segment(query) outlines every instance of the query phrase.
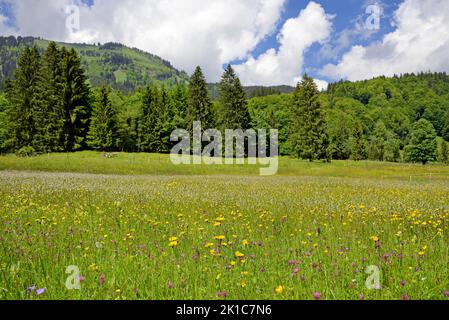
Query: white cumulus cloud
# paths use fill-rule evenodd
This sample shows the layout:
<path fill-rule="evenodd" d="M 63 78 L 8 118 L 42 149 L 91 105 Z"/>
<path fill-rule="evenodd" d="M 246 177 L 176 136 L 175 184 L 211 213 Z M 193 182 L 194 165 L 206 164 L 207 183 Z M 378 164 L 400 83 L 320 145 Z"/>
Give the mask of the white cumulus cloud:
<path fill-rule="evenodd" d="M 280 45 L 278 50 L 271 48 L 257 58 L 251 56 L 242 64 L 234 66 L 236 70 L 245 85 L 280 85 L 285 84 L 294 85 L 300 78 L 304 63 L 304 53 L 315 43 L 323 43 L 327 40 L 331 33 L 332 27 L 332 17 L 326 14 L 322 6 L 314 2 L 310 2 L 305 9 L 301 11 L 297 17 L 287 20 L 283 26 L 278 36 L 278 41 Z M 323 81 L 318 79 L 317 83 L 321 89 L 328 84 Z"/>
<path fill-rule="evenodd" d="M 345 54 L 337 64 L 328 64 L 320 70 L 321 75 L 334 79 L 362 80 L 382 75 L 391 76 L 395 74 L 425 71 L 449 71 L 449 61 L 447 53 L 449 52 L 449 0 L 405 0 L 396 11 L 394 17 L 395 31 L 385 35 L 382 40 L 367 46 L 354 46 Z"/>
<path fill-rule="evenodd" d="M 172 62 L 176 67 L 191 73 L 197 64 L 202 66 L 209 81 L 218 81 L 222 71 L 222 65 L 232 60 L 245 58 L 264 38 L 276 29 L 276 25 L 281 16 L 285 0 L 160 0 L 95 0 L 94 5 L 89 7 L 78 0 L 4 0 L 12 4 L 18 30 L 16 34 L 38 36 L 58 41 L 99 42 L 117 41 L 156 54 Z M 65 27 L 67 16 L 65 6 L 77 3 L 80 7 L 80 30 L 72 32 Z"/>

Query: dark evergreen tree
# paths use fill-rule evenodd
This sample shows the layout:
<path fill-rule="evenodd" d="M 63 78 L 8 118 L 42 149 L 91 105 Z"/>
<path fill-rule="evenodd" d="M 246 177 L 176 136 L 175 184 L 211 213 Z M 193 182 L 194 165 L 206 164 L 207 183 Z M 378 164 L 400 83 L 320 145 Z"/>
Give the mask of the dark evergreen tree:
<path fill-rule="evenodd" d="M 64 113 L 64 122 L 62 142 L 65 151 L 74 151 L 86 148 L 87 144 L 86 138 L 89 128 L 89 120 L 91 115 L 90 98 L 90 91 L 84 71 L 81 66 L 81 61 L 79 56 L 74 49 L 67 50 L 64 48 L 61 49 L 61 85 L 62 101 Z"/>
<path fill-rule="evenodd" d="M 202 122 L 202 128 L 207 129 L 214 128 L 215 124 L 214 114 L 213 112 L 212 105 L 207 88 L 207 84 L 204 76 L 200 67 L 198 66 L 195 71 L 190 80 L 188 96 L 186 118 L 185 125 L 189 131 L 192 131 L 193 126 L 193 122 L 198 121 Z"/>
<path fill-rule="evenodd" d="M 7 91 L 7 96 L 12 106 L 8 110 L 7 114 L 8 130 L 10 139 L 10 143 L 14 150 L 19 150 L 23 148 L 33 149 L 37 151 L 41 151 L 36 136 L 38 133 L 37 114 L 43 108 L 45 101 L 43 101 L 40 58 L 41 57 L 36 46 L 32 48 L 26 47 L 23 52 L 18 62 L 18 67 L 15 73 L 15 79 L 8 84 Z"/>
<path fill-rule="evenodd" d="M 186 86 L 181 84 L 177 84 L 170 92 L 169 97 L 170 95 L 170 108 L 174 114 L 173 119 L 173 127 L 181 129 L 187 129 L 187 111 L 188 107 L 189 91 Z"/>
<path fill-rule="evenodd" d="M 160 147 L 160 138 L 158 130 L 160 110 L 160 94 L 158 88 L 154 86 L 148 86 L 145 91 L 142 98 L 142 112 L 139 123 L 139 150 L 145 152 L 156 152 Z"/>
<path fill-rule="evenodd" d="M 318 98 L 319 92 L 314 80 L 305 74 L 303 79 L 297 86 L 294 96 L 293 106 L 291 111 L 292 119 L 290 141 L 294 154 L 299 158 L 307 159 L 310 161 L 322 159 L 330 161 L 329 139 L 326 130 L 326 124 L 324 108 Z"/>
<path fill-rule="evenodd" d="M 96 150 L 107 151 L 113 151 L 117 146 L 118 139 L 117 135 L 118 131 L 116 112 L 113 107 L 110 98 L 110 89 L 105 86 L 103 86 L 98 93 L 96 98 L 90 123 L 90 128 L 87 139 L 89 147 L 90 147 Z"/>
<path fill-rule="evenodd" d="M 10 106 L 8 101 L 5 96 L 0 94 L 0 153 L 7 152 L 9 148 L 8 143 L 8 133 L 7 118 L 7 114 L 9 110 Z"/>
<path fill-rule="evenodd" d="M 61 52 L 54 42 L 51 42 L 46 50 L 42 59 L 42 89 L 41 94 L 43 94 L 42 100 L 46 100 L 41 109 L 37 114 L 39 128 L 37 138 L 38 142 L 42 149 L 48 152 L 59 151 L 63 151 L 63 146 L 61 143 L 63 137 L 64 127 L 64 113 L 61 78 L 62 74 L 61 65 Z"/>
<path fill-rule="evenodd" d="M 171 149 L 172 145 L 170 138 L 171 133 L 176 129 L 173 119 L 174 119 L 175 113 L 171 107 L 169 94 L 165 86 L 162 86 L 160 93 L 160 98 L 158 108 L 158 119 L 156 129 L 158 136 L 158 142 L 156 152 L 161 153 L 169 153 Z"/>
<path fill-rule="evenodd" d="M 410 135 L 410 140 L 409 145 L 406 146 L 405 151 L 405 157 L 407 161 L 412 162 L 418 162 L 424 165 L 431 161 L 435 161 L 437 157 L 437 137 L 435 129 L 431 123 L 424 119 L 422 119 L 417 122 L 413 124 L 412 129 Z"/>
<path fill-rule="evenodd" d="M 219 87 L 219 122 L 222 132 L 226 129 L 240 129 L 245 130 L 250 128 L 251 121 L 245 94 L 239 79 L 230 64 L 228 65 L 222 77 Z"/>

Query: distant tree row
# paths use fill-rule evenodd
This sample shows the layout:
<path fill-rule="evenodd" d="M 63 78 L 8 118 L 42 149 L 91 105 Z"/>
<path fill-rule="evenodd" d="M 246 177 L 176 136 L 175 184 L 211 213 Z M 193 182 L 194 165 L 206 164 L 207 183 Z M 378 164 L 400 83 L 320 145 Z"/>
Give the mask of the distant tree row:
<path fill-rule="evenodd" d="M 23 155 L 52 152 L 88 150 L 167 153 L 173 146 L 169 136 L 177 127 L 192 132 L 193 122 L 201 121 L 203 129 L 279 129 L 281 154 L 311 160 L 351 159 L 357 160 L 429 162 L 438 160 L 448 162 L 449 118 L 449 79 L 444 74 L 426 75 L 408 75 L 392 78 L 379 78 L 362 82 L 342 82 L 330 85 L 328 92 L 319 92 L 313 79 L 305 75 L 293 94 L 274 94 L 248 100 L 239 79 L 230 65 L 225 69 L 220 83 L 216 86 L 217 100 L 211 99 L 208 85 L 200 67 L 196 68 L 187 85 L 181 83 L 169 88 L 152 84 L 127 96 L 106 86 L 90 89 L 77 51 L 58 47 L 54 42 L 41 55 L 36 47 L 23 49 L 13 80 L 8 82 L 5 92 L 0 98 L 0 152 L 16 152 Z"/>

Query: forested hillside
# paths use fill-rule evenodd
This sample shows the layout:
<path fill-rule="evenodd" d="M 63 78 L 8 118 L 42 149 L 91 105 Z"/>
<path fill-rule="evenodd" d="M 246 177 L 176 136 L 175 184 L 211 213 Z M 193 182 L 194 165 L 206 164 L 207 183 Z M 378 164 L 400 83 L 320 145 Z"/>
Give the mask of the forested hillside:
<path fill-rule="evenodd" d="M 98 44 L 94 45 L 58 43 L 68 49 L 74 48 L 80 54 L 82 66 L 85 70 L 90 83 L 94 87 L 105 84 L 124 93 L 134 92 L 137 88 L 146 86 L 151 83 L 157 83 L 172 86 L 177 83 L 188 81 L 188 77 L 186 73 L 177 70 L 167 61 L 159 57 L 134 48 L 129 48 L 121 44 L 115 43 Z M 20 54 L 26 46 L 33 46 L 35 43 L 41 52 L 49 45 L 50 41 L 29 37 L 0 37 L 0 90 L 4 88 L 4 81 L 7 79 L 12 79 Z"/>
<path fill-rule="evenodd" d="M 362 142 L 364 149 L 362 158 L 367 158 L 375 160 L 401 160 L 400 152 L 409 142 L 409 135 L 413 124 L 422 119 L 427 120 L 432 123 L 437 135 L 449 142 L 449 77 L 444 73 L 423 73 L 418 75 L 410 74 L 389 78 L 381 77 L 366 81 L 354 82 L 345 81 L 329 85 L 328 91 L 320 94 L 319 98 L 326 110 L 329 137 L 331 141 L 333 159 L 349 159 L 353 152 L 354 131 L 359 126 L 363 133 Z M 249 102 L 254 127 L 266 127 L 279 127 L 283 153 L 289 153 L 289 146 L 287 140 L 290 115 L 290 107 L 293 102 L 293 95 L 287 95 L 252 98 Z"/>
<path fill-rule="evenodd" d="M 289 87 L 267 88 L 255 87 L 250 91 L 242 86 L 238 77 L 230 66 L 225 70 L 221 83 L 209 86 L 199 66 L 190 79 L 183 72 L 161 81 L 144 80 L 135 93 L 125 94 L 113 84 L 95 85 L 99 78 L 91 78 L 93 62 L 87 65 L 79 53 L 86 50 L 85 45 L 74 45 L 70 48 L 51 43 L 44 49 L 45 40 L 17 39 L 17 46 L 8 45 L 7 56 L 19 54 L 18 68 L 2 67 L 3 75 L 15 80 L 7 82 L 4 93 L 0 95 L 0 152 L 17 152 L 22 155 L 50 152 L 92 149 L 106 151 L 151 152 L 167 153 L 171 150 L 170 134 L 176 127 L 191 130 L 193 121 L 202 121 L 206 128 L 233 129 L 264 129 L 277 128 L 279 132 L 281 154 L 313 160 L 349 159 L 360 160 L 427 162 L 439 160 L 445 163 L 448 159 L 449 123 L 449 76 L 443 73 L 408 74 L 391 78 L 382 77 L 354 83 L 347 81 L 331 84 L 326 92 L 319 92 L 312 79 L 306 76 L 293 93 L 281 93 L 290 91 Z M 138 52 L 115 44 L 94 47 L 90 54 L 104 55 L 92 57 L 93 61 L 105 58 L 107 52 Z M 8 65 L 7 60 L 2 60 L 4 66 Z"/>

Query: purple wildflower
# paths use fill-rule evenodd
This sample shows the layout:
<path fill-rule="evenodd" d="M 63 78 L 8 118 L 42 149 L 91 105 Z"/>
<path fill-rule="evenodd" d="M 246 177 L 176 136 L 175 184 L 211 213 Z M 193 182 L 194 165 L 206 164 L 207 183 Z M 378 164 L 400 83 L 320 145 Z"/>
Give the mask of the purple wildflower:
<path fill-rule="evenodd" d="M 221 292 L 217 292 L 217 297 L 226 298 L 229 296 L 229 293 L 225 291 Z"/>
<path fill-rule="evenodd" d="M 36 287 L 37 286 L 33 285 L 29 287 L 28 287 L 26 291 L 26 293 L 27 295 L 31 294 L 35 289 L 36 291 Z"/>
<path fill-rule="evenodd" d="M 405 287 L 406 283 L 406 281 L 402 280 L 401 279 L 400 285 L 403 287 Z"/>
<path fill-rule="evenodd" d="M 401 301 L 402 300 L 406 301 L 410 300 L 409 296 L 406 294 L 402 295 Z"/>
<path fill-rule="evenodd" d="M 169 281 L 167 285 L 168 290 L 169 289 L 173 289 L 174 285 L 172 281 Z"/>
<path fill-rule="evenodd" d="M 449 291 L 447 290 L 446 289 L 443 293 L 444 296 L 448 298 L 449 298 Z"/>
<path fill-rule="evenodd" d="M 41 288 L 37 290 L 36 291 L 36 295 L 42 295 L 44 292 L 45 294 L 46 288 Z"/>
<path fill-rule="evenodd" d="M 321 293 L 319 292 L 315 292 L 313 295 L 314 299 L 317 300 L 321 300 Z"/>
<path fill-rule="evenodd" d="M 105 281 L 105 276 L 106 275 L 102 274 L 99 279 L 99 281 L 100 285 L 104 285 Z"/>

